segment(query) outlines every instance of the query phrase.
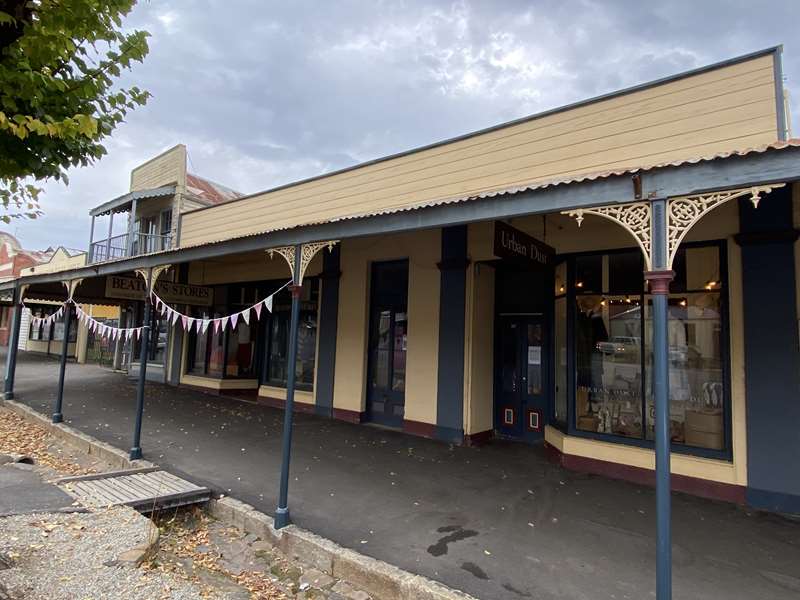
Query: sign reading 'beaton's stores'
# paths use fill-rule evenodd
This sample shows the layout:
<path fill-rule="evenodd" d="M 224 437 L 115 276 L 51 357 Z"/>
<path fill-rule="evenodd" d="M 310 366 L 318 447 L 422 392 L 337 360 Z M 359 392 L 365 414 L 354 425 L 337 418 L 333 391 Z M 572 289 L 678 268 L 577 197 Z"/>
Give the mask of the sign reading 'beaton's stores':
<path fill-rule="evenodd" d="M 175 283 L 167 281 L 158 281 L 155 286 L 155 290 L 158 296 L 167 303 L 209 306 L 213 305 L 213 292 L 212 288 L 194 285 Z M 107 276 L 106 281 L 106 296 L 110 298 L 137 300 L 143 300 L 146 296 L 145 284 L 144 279 L 137 277 Z"/>
<path fill-rule="evenodd" d="M 528 261 L 546 266 L 551 265 L 555 254 L 555 249 L 525 233 L 503 222 L 496 221 L 494 232 L 494 254 L 501 258 L 505 258 Z"/>

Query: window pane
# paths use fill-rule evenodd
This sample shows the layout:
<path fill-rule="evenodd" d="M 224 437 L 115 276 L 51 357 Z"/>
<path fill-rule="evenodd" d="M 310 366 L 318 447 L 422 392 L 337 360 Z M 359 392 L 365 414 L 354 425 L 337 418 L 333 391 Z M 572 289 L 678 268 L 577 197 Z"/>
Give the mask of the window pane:
<path fill-rule="evenodd" d="M 554 417 L 557 424 L 565 425 L 567 421 L 567 359 L 566 326 L 566 298 L 560 298 L 555 301 L 555 357 L 556 361 L 555 368 L 555 394 Z"/>
<path fill-rule="evenodd" d="M 578 293 L 601 293 L 604 291 L 603 286 L 603 255 L 589 255 L 575 258 L 575 288 Z"/>
<path fill-rule="evenodd" d="M 563 261 L 555 267 L 554 282 L 555 287 L 554 292 L 556 297 L 566 292 L 567 270 L 567 265 L 566 261 Z"/>
<path fill-rule="evenodd" d="M 298 342 L 296 367 L 296 383 L 305 387 L 313 387 L 316 351 L 317 317 L 319 294 L 319 279 L 309 279 L 302 289 L 298 327 Z M 270 318 L 270 329 L 267 374 L 268 383 L 272 385 L 286 386 L 288 377 L 288 353 L 289 329 L 291 314 L 291 295 L 287 288 L 275 295 L 272 314 Z"/>
<path fill-rule="evenodd" d="M 269 363 L 268 377 L 270 383 L 285 386 L 287 381 L 287 365 L 286 354 L 288 350 L 288 329 L 290 314 L 285 311 L 273 313 L 271 324 Z"/>
<path fill-rule="evenodd" d="M 698 447 L 720 450 L 724 448 L 724 387 L 722 367 L 722 348 L 720 298 L 718 293 L 670 294 L 668 331 L 669 347 L 670 430 L 672 441 Z M 652 393 L 652 306 L 649 297 L 646 311 L 647 351 L 647 435 L 649 440 L 654 438 L 654 409 Z"/>
<path fill-rule="evenodd" d="M 372 385 L 375 388 L 384 389 L 388 387 L 389 379 L 389 340 L 391 324 L 391 310 L 384 310 L 379 314 L 376 326 L 377 330 L 373 334 L 375 338 L 372 344 L 373 350 L 373 361 L 374 369 Z"/>
<path fill-rule="evenodd" d="M 303 384 L 308 386 L 312 386 L 314 381 L 315 357 L 316 353 L 316 335 L 317 331 L 316 312 L 310 311 L 302 311 L 300 318 L 298 336 L 298 350 L 296 368 L 296 379 L 299 384 Z"/>
<path fill-rule="evenodd" d="M 642 254 L 639 250 L 629 252 L 613 253 L 608 255 L 608 287 L 604 291 L 614 294 L 634 294 L 638 295 L 643 292 L 644 284 Z"/>
<path fill-rule="evenodd" d="M 395 323 L 393 356 L 392 391 L 405 392 L 406 364 L 407 319 L 406 313 L 397 312 L 395 315 Z"/>
<path fill-rule="evenodd" d="M 638 438 L 642 437 L 641 358 L 641 342 L 640 297 L 586 295 L 577 297 L 576 336 L 577 385 L 576 396 L 576 425 L 578 429 Z"/>
<path fill-rule="evenodd" d="M 516 333 L 517 323 L 507 320 L 503 320 L 500 341 L 500 352 L 501 374 L 502 388 L 503 392 L 512 393 L 517 391 L 517 387 L 518 375 L 517 371 L 518 351 L 518 341 Z"/>
<path fill-rule="evenodd" d="M 525 352 L 527 368 L 527 395 L 541 395 L 543 384 L 542 365 L 542 354 L 543 350 L 542 327 L 540 323 L 532 324 L 527 324 L 527 340 Z"/>

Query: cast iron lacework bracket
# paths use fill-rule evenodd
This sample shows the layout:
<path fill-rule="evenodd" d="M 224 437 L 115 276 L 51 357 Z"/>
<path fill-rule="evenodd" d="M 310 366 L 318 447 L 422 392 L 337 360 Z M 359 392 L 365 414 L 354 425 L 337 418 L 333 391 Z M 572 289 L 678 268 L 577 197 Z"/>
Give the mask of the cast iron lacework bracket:
<path fill-rule="evenodd" d="M 152 268 L 150 272 L 150 280 L 148 280 L 148 269 L 137 269 L 134 271 L 145 280 L 148 295 L 153 291 L 155 284 L 162 273 L 170 269 L 172 266 L 171 264 L 161 265 Z"/>
<path fill-rule="evenodd" d="M 288 263 L 293 282 L 297 285 L 302 285 L 303 277 L 308 266 L 316 254 L 322 249 L 327 247 L 329 251 L 332 251 L 334 245 L 340 242 L 338 240 L 330 240 L 322 242 L 314 242 L 301 245 L 300 266 L 300 270 L 299 274 L 295 274 L 295 246 L 286 246 L 274 248 L 266 250 L 271 259 L 277 251 Z"/>
<path fill-rule="evenodd" d="M 667 270 L 671 269 L 680 244 L 690 229 L 705 215 L 718 206 L 728 201 L 749 195 L 752 203 L 757 208 L 762 194 L 766 194 L 777 188 L 785 187 L 785 183 L 765 185 L 669 198 L 667 202 L 666 235 L 668 255 Z M 575 218 L 579 228 L 587 214 L 598 216 L 615 222 L 627 230 L 636 240 L 644 255 L 646 270 L 650 271 L 654 263 L 652 239 L 653 239 L 652 206 L 650 202 L 636 202 L 632 203 L 569 210 L 561 213 Z"/>
<path fill-rule="evenodd" d="M 68 296 L 67 302 L 73 299 L 74 294 L 78 286 L 84 279 L 74 279 L 72 280 L 63 280 L 62 283 L 67 290 Z"/>

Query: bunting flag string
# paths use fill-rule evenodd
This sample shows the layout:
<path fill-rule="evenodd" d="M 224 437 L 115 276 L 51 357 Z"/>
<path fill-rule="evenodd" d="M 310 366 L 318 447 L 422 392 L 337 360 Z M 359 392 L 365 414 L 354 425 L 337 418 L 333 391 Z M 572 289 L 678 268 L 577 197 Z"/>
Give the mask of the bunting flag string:
<path fill-rule="evenodd" d="M 255 319 L 260 320 L 263 307 L 272 312 L 273 306 L 273 297 L 278 293 L 291 284 L 291 279 L 264 299 L 238 312 L 222 317 L 208 318 L 210 319 L 192 317 L 175 310 L 168 305 L 152 290 L 151 294 L 155 309 L 164 317 L 167 322 L 173 325 L 180 323 L 184 330 L 188 332 L 194 330 L 198 333 L 205 333 L 210 326 L 214 333 L 224 332 L 230 323 L 231 330 L 235 329 L 240 320 L 249 325 L 251 317 L 251 311 L 255 312 Z"/>
<path fill-rule="evenodd" d="M 90 331 L 104 338 L 110 338 L 113 342 L 119 339 L 123 342 L 133 339 L 134 335 L 139 340 L 143 326 L 132 328 L 120 328 L 107 325 L 96 320 L 80 308 L 77 304 L 73 301 L 78 319 L 86 325 Z"/>
<path fill-rule="evenodd" d="M 107 325 L 98 321 L 85 312 L 80 307 L 73 299 L 69 299 L 62 304 L 57 311 L 47 317 L 31 317 L 31 323 L 35 326 L 44 325 L 48 326 L 63 317 L 64 310 L 70 302 L 75 306 L 76 313 L 78 320 L 85 324 L 89 331 L 103 338 L 110 338 L 113 342 L 120 338 L 123 342 L 131 339 L 135 336 L 138 340 L 141 336 L 141 331 L 144 327 L 128 328 L 120 328 Z M 23 307 L 28 308 L 23 302 Z"/>

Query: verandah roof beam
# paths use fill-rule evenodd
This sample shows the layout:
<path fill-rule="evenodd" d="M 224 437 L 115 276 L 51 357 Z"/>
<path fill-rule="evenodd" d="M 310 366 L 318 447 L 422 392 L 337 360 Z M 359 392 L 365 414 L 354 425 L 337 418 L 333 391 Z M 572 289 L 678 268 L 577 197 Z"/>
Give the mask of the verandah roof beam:
<path fill-rule="evenodd" d="M 382 215 L 344 220 L 243 237 L 200 246 L 178 249 L 74 269 L 69 276 L 87 278 L 121 273 L 170 263 L 175 264 L 329 239 L 342 239 L 434 228 L 613 204 L 635 201 L 630 173 L 588 181 L 550 186 L 545 188 Z M 729 157 L 672 167 L 662 167 L 640 173 L 642 198 L 663 198 L 696 194 L 709 191 L 800 180 L 800 147 L 790 146 L 782 149 Z M 25 283 L 49 283 L 64 279 L 65 271 L 23 278 Z M 0 291 L 13 289 L 13 282 L 0 283 Z"/>

